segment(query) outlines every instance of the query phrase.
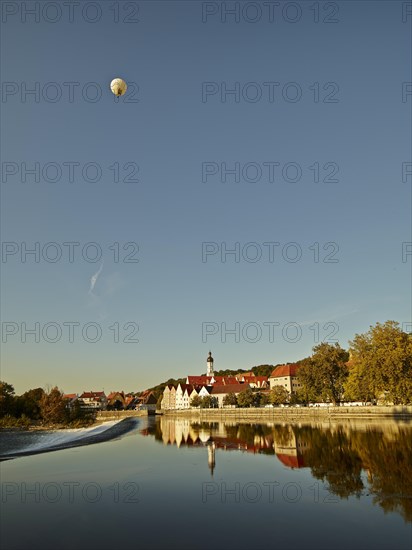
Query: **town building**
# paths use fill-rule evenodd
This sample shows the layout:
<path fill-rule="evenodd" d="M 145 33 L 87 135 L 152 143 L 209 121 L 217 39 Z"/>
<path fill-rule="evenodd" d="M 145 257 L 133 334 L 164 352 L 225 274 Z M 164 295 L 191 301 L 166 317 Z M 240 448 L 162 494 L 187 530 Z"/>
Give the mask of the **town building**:
<path fill-rule="evenodd" d="M 135 410 L 144 410 L 155 413 L 157 403 L 157 399 L 154 393 L 149 390 L 145 390 L 140 396 L 135 399 L 134 406 Z"/>
<path fill-rule="evenodd" d="M 105 391 L 97 392 L 89 391 L 91 392 L 84 392 L 80 395 L 79 400 L 80 406 L 85 409 L 94 410 L 105 410 L 107 406 L 107 398 L 104 392 Z"/>
<path fill-rule="evenodd" d="M 64 401 L 65 399 L 66 407 L 67 409 L 72 410 L 74 407 L 79 398 L 77 394 L 73 393 L 69 394 L 64 394 L 63 397 Z"/>
<path fill-rule="evenodd" d="M 241 383 L 247 383 L 252 388 L 265 389 L 269 388 L 269 384 L 268 377 L 264 376 L 256 376 L 252 373 L 253 374 L 247 373 L 241 374 L 236 375 L 237 381 Z"/>
<path fill-rule="evenodd" d="M 163 397 L 161 403 L 161 408 L 166 410 L 171 409 L 175 409 L 176 407 L 176 387 L 172 385 L 167 385 L 164 390 L 163 395 Z"/>
<path fill-rule="evenodd" d="M 237 395 L 249 387 L 248 384 L 240 383 L 236 383 L 238 384 L 220 385 L 217 384 L 211 387 L 210 395 L 217 398 L 218 402 L 218 407 L 221 408 L 224 406 L 224 401 L 225 397 L 229 394 L 233 394 Z"/>
<path fill-rule="evenodd" d="M 196 395 L 202 398 L 208 396 L 217 397 L 218 407 L 224 407 L 223 402 L 227 394 L 233 394 L 237 395 L 248 388 L 253 388 L 265 390 L 269 387 L 268 377 L 262 376 L 256 376 L 251 372 L 240 375 L 214 375 L 214 360 L 210 351 L 207 360 L 207 370 L 205 375 L 187 375 L 185 383 L 179 383 L 177 387 L 170 385 L 166 386 L 163 393 L 161 404 L 161 408 L 166 410 L 175 409 L 187 409 L 191 408 L 191 402 Z"/>
<path fill-rule="evenodd" d="M 269 378 L 270 390 L 277 386 L 281 386 L 285 388 L 291 395 L 301 388 L 301 386 L 297 376 L 297 372 L 300 366 L 296 364 L 284 364 L 276 367 L 272 372 Z"/>

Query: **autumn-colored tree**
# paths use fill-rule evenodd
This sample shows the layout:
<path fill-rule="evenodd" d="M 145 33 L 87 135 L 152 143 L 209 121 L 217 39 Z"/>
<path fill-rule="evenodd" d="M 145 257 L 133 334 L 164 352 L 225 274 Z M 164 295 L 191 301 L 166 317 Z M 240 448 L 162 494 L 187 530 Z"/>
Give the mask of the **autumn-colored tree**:
<path fill-rule="evenodd" d="M 15 397 L 15 393 L 13 385 L 7 383 L 3 381 L 0 381 L 0 417 L 8 415 L 14 415 Z"/>
<path fill-rule="evenodd" d="M 57 387 L 53 387 L 49 392 L 45 392 L 42 397 L 40 401 L 40 412 L 43 419 L 47 422 L 58 423 L 66 421 L 68 416 L 68 412 L 64 398 L 62 393 Z"/>
<path fill-rule="evenodd" d="M 19 416 L 24 415 L 32 419 L 37 420 L 41 417 L 40 408 L 40 402 L 44 394 L 44 390 L 41 388 L 37 388 L 26 391 L 24 394 L 16 398 L 16 415 Z"/>
<path fill-rule="evenodd" d="M 366 333 L 356 336 L 350 344 L 351 355 L 353 364 L 347 385 L 349 393 L 356 393 L 355 388 L 360 395 L 369 394 L 377 397 L 385 395 L 386 400 L 395 404 L 405 404 L 412 403 L 412 335 L 402 331 L 398 323 L 394 321 L 388 321 L 382 324 L 378 323 Z"/>

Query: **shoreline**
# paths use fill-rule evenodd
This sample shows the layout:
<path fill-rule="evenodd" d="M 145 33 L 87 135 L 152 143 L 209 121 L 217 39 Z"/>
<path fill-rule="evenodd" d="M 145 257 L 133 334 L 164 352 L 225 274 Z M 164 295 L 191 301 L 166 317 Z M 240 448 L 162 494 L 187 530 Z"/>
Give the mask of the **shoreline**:
<path fill-rule="evenodd" d="M 247 420 L 254 421 L 259 420 L 266 421 L 279 420 L 284 422 L 315 421 L 323 420 L 341 422 L 347 420 L 361 420 L 376 421 L 391 420 L 397 422 L 412 422 L 412 406 L 374 406 L 372 407 L 314 407 L 309 408 L 305 407 L 297 408 L 294 407 L 254 408 L 214 409 L 192 409 L 170 410 L 161 410 L 162 414 L 166 417 L 189 417 L 202 420 Z"/>

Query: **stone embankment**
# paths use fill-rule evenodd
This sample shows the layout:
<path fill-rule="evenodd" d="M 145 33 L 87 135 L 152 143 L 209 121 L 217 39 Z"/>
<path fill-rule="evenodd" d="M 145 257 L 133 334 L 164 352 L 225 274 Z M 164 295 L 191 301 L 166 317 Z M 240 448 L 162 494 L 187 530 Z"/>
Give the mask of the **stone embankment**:
<path fill-rule="evenodd" d="M 347 419 L 380 420 L 387 419 L 412 422 L 412 406 L 378 406 L 332 407 L 288 407 L 258 408 L 234 408 L 212 409 L 165 410 L 161 412 L 167 416 L 186 416 L 194 419 L 207 420 L 235 420 L 266 421 L 277 420 L 289 422 L 306 420 L 309 421 L 315 420 L 326 421 L 341 421 Z"/>
<path fill-rule="evenodd" d="M 130 417 L 148 417 L 148 411 L 146 410 L 139 411 L 131 410 L 125 411 L 99 411 L 96 416 L 96 421 L 98 422 L 100 421 L 119 420 Z"/>

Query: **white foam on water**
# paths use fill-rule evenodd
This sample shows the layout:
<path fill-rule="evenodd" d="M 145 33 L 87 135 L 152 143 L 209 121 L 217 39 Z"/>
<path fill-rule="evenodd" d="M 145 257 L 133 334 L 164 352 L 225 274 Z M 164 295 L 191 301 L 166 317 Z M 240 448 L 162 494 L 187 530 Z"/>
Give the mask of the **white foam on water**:
<path fill-rule="evenodd" d="M 40 436 L 40 441 L 23 448 L 12 454 L 15 454 L 46 449 L 58 445 L 66 444 L 79 441 L 85 438 L 103 433 L 120 421 L 107 421 L 99 425 L 87 428 L 57 430 L 47 434 Z"/>

